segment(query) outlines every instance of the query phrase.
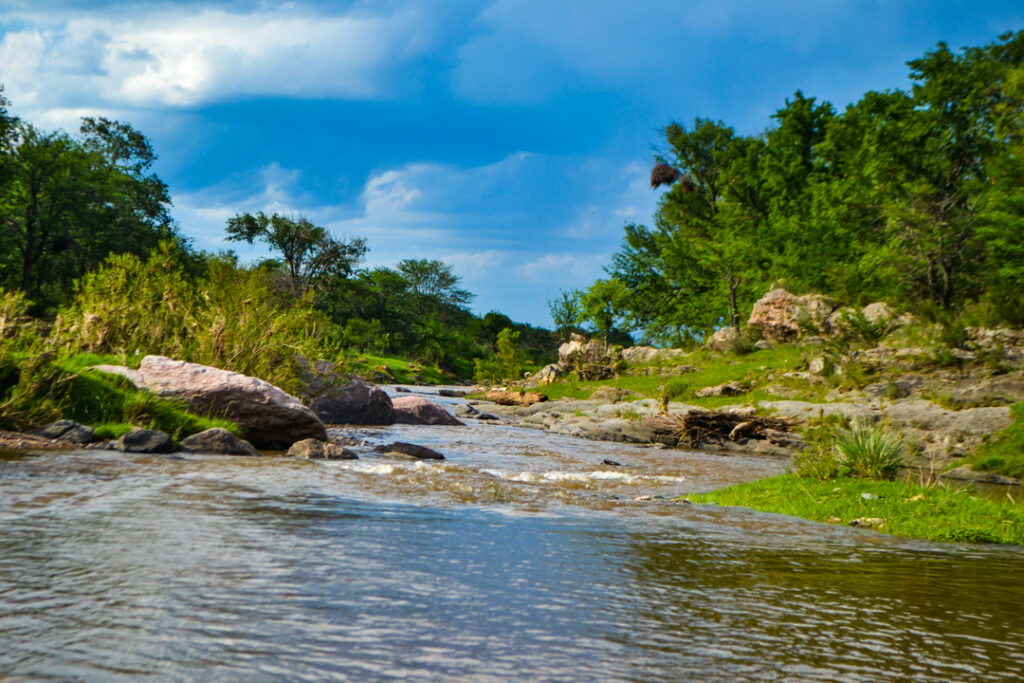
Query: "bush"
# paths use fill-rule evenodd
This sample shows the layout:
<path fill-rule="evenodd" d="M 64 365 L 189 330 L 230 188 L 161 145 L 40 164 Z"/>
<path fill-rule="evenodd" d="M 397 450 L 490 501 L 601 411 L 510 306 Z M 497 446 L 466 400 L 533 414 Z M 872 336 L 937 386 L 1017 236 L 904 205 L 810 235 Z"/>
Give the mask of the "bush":
<path fill-rule="evenodd" d="M 837 433 L 834 447 L 838 461 L 840 472 L 845 475 L 860 478 L 893 480 L 904 466 L 905 445 L 899 436 L 869 425 L 855 424 L 851 428 Z"/>

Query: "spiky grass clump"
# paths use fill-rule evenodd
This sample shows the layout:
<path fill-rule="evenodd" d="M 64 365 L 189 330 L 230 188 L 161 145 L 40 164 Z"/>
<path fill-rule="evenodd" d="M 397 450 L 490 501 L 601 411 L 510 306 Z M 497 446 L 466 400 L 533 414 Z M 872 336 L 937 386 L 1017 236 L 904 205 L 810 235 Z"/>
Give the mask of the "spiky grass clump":
<path fill-rule="evenodd" d="M 834 447 L 838 458 L 838 463 L 841 474 L 855 478 L 890 480 L 894 479 L 904 466 L 905 446 L 901 438 L 897 435 L 872 426 L 854 423 L 850 429 L 837 433 Z"/>

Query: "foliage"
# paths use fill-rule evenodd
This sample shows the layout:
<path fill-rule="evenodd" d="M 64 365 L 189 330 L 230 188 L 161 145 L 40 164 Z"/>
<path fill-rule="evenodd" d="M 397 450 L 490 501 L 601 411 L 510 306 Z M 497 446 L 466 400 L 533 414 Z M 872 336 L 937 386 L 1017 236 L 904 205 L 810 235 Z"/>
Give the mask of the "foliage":
<path fill-rule="evenodd" d="M 9 354 L 0 357 L 0 427 L 21 430 L 32 429 L 59 418 L 69 418 L 88 424 L 107 424 L 103 434 L 114 434 L 125 429 L 112 425 L 125 425 L 162 430 L 179 440 L 192 433 L 215 427 L 225 428 L 237 434 L 237 426 L 225 420 L 205 417 L 191 413 L 181 404 L 136 388 L 123 377 L 87 370 L 90 366 L 107 362 L 116 362 L 115 358 L 90 355 L 67 356 L 60 358 L 47 354 L 20 358 Z"/>
<path fill-rule="evenodd" d="M 1013 421 L 1008 427 L 995 435 L 993 439 L 981 446 L 969 461 L 971 467 L 976 470 L 992 472 L 1024 480 L 1024 403 L 1017 403 L 1010 407 Z"/>
<path fill-rule="evenodd" d="M 818 481 L 788 474 L 688 497 L 692 502 L 712 502 L 722 505 L 749 507 L 761 511 L 785 514 L 822 522 L 833 521 L 844 524 L 857 520 L 882 520 L 875 530 L 893 535 L 937 541 L 1024 544 L 1024 507 L 1008 501 L 999 502 L 978 497 L 969 490 L 943 487 L 925 487 L 905 482 L 873 481 L 845 478 Z"/>
<path fill-rule="evenodd" d="M 582 312 L 580 301 L 582 293 L 577 290 L 560 290 L 558 297 L 546 301 L 551 319 L 555 326 L 555 331 L 560 341 L 568 341 L 571 332 L 576 331 L 581 320 Z"/>
<path fill-rule="evenodd" d="M 474 380 L 478 382 L 497 382 L 505 380 L 515 380 L 522 376 L 523 369 L 525 362 L 525 355 L 519 346 L 520 332 L 506 327 L 499 334 L 497 338 L 497 353 L 489 358 L 479 358 L 475 360 Z"/>
<path fill-rule="evenodd" d="M 864 424 L 855 423 L 849 429 L 838 432 L 835 438 L 835 447 L 840 471 L 843 475 L 857 478 L 889 480 L 894 479 L 904 466 L 905 447 L 901 438 L 880 428 Z"/>
<path fill-rule="evenodd" d="M 310 286 L 325 280 L 349 277 L 366 252 L 365 240 L 361 237 L 348 240 L 335 238 L 324 228 L 313 224 L 304 217 L 293 219 L 275 213 L 269 216 L 261 212 L 254 215 L 246 213 L 237 215 L 227 221 L 228 240 L 245 242 L 251 244 L 258 240 L 265 243 L 283 258 L 292 292 L 301 293 Z"/>
<path fill-rule="evenodd" d="M 157 158 L 146 139 L 129 125 L 103 119 L 84 118 L 78 140 L 63 132 L 46 133 L 25 122 L 12 128 L 8 119 L 4 118 L 3 171 L 0 175 L 0 283 L 18 287 L 42 307 L 59 301 L 69 290 L 74 279 L 96 266 L 111 252 L 145 254 L 161 239 L 175 236 L 168 213 L 170 199 L 165 185 L 149 170 Z"/>
<path fill-rule="evenodd" d="M 1024 33 L 1004 33 L 992 44 L 953 52 L 943 43 L 910 63 L 911 91 L 868 92 L 841 112 L 799 92 L 774 114 L 775 125 L 762 135 L 741 136 L 724 123 L 698 118 L 689 127 L 674 122 L 664 129 L 669 151 L 655 159 L 681 173 L 661 198 L 652 227 L 627 224 L 621 248 L 613 257 L 608 272 L 628 290 L 619 314 L 648 341 L 682 344 L 703 338 L 720 325 L 738 326 L 743 312 L 773 283 L 795 291 L 821 292 L 858 305 L 881 300 L 925 315 L 928 311 L 961 312 L 983 302 L 987 324 L 1024 324 L 1024 115 Z M 878 331 L 860 328 L 871 337 Z"/>

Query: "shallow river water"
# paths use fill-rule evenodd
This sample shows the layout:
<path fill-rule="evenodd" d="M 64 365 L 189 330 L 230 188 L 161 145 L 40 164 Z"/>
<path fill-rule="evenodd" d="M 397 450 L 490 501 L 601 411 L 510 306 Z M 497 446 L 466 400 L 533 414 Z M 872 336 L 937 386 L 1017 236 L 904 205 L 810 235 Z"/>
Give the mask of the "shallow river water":
<path fill-rule="evenodd" d="M 672 502 L 671 496 L 765 476 L 786 466 L 776 459 L 663 450 L 580 440 L 501 425 L 476 423 L 460 428 L 399 426 L 351 431 L 371 444 L 405 439 L 441 450 L 448 460 L 424 464 L 360 451 L 361 461 L 309 462 L 277 457 L 133 456 L 98 451 L 8 456 L 0 461 L 0 680 L 361 680 L 404 679 L 459 680 L 1019 680 L 1024 677 L 1024 552 L 1017 548 L 923 543 L 748 511 Z"/>

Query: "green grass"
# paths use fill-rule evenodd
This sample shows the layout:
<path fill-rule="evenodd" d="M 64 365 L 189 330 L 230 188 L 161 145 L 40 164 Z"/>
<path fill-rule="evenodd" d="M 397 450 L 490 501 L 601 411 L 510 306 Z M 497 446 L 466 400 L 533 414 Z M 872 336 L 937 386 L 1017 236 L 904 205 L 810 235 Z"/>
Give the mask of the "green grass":
<path fill-rule="evenodd" d="M 968 460 L 971 467 L 976 470 L 992 472 L 1024 480 L 1024 402 L 1013 404 L 1010 409 L 1013 422 L 1007 428 L 996 434 L 994 438 L 979 448 L 974 457 Z"/>
<path fill-rule="evenodd" d="M 607 386 L 630 390 L 645 397 L 658 399 L 663 390 L 667 390 L 674 401 L 680 401 L 712 409 L 736 403 L 754 403 L 764 400 L 779 400 L 779 396 L 766 391 L 765 386 L 776 385 L 799 391 L 802 399 L 817 402 L 823 401 L 827 386 L 812 386 L 803 381 L 780 377 L 785 373 L 797 370 L 803 366 L 810 351 L 810 347 L 786 345 L 771 350 L 755 351 L 745 355 L 719 354 L 702 348 L 674 362 L 646 365 L 630 366 L 633 371 L 650 366 L 657 370 L 682 365 L 697 367 L 697 371 L 664 378 L 660 374 L 644 375 L 625 374 L 613 379 L 585 382 L 564 379 L 537 389 L 553 400 L 561 398 L 587 399 L 596 388 Z M 749 393 L 739 396 L 696 398 L 693 394 L 701 388 L 723 384 L 727 382 L 738 382 L 750 388 Z"/>
<path fill-rule="evenodd" d="M 972 495 L 969 489 L 953 489 L 946 487 L 924 487 L 906 482 L 876 481 L 843 478 L 820 481 L 787 474 L 687 497 L 693 502 L 746 507 L 761 511 L 784 514 L 822 522 L 848 523 L 859 518 L 879 518 L 884 520 L 878 531 L 898 536 L 936 541 L 994 543 L 1024 545 L 1024 507 L 1009 500 L 1002 502 Z M 865 500 L 864 493 L 878 497 Z"/>
<path fill-rule="evenodd" d="M 457 379 L 435 366 L 427 366 L 408 359 L 396 356 L 362 354 L 349 361 L 351 372 L 372 380 L 375 369 L 381 366 L 386 366 L 391 374 L 402 384 L 450 384 Z M 471 375 L 473 371 L 471 367 L 465 370 Z M 461 367 L 458 374 L 463 375 Z"/>
<path fill-rule="evenodd" d="M 45 355 L 30 357 L 4 357 L 0 363 L 8 372 L 5 385 L 0 386 L 0 426 L 17 430 L 29 430 L 63 417 L 99 427 L 100 438 L 114 438 L 134 427 L 158 429 L 179 440 L 190 434 L 214 427 L 221 427 L 238 434 L 238 427 L 231 421 L 198 415 L 189 411 L 182 403 L 160 397 L 134 387 L 126 378 L 87 369 L 97 363 L 120 364 L 124 359 L 83 354 L 58 359 Z"/>

